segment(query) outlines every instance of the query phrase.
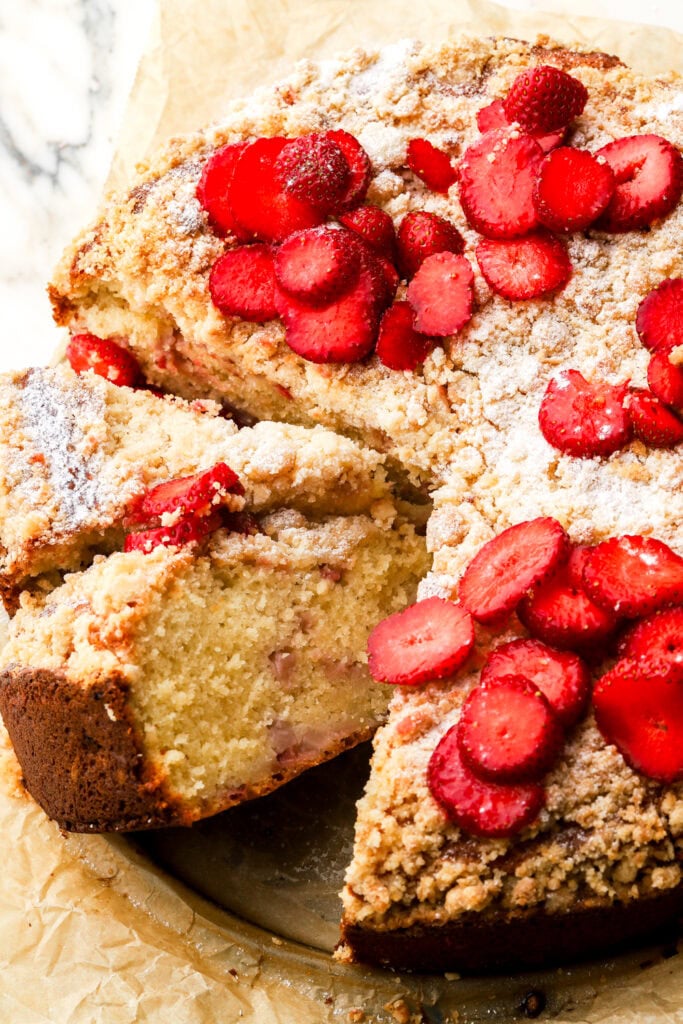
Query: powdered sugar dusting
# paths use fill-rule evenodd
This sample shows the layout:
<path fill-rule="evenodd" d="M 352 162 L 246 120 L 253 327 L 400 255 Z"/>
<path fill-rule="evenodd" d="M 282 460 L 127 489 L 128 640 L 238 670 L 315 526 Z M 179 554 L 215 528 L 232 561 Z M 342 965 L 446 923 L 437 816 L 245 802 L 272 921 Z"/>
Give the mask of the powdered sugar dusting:
<path fill-rule="evenodd" d="M 383 93 L 395 82 L 404 79 L 406 75 L 406 62 L 411 53 L 415 51 L 416 45 L 415 41 L 410 39 L 403 39 L 393 44 L 387 45 L 380 50 L 377 60 L 366 69 L 353 76 L 350 83 L 351 90 L 360 95 Z"/>

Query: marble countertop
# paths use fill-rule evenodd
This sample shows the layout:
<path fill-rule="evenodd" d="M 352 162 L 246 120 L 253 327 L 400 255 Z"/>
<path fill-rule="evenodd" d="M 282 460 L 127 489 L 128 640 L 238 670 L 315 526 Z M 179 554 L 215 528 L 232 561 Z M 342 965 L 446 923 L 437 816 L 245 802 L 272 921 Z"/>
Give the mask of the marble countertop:
<path fill-rule="evenodd" d="M 92 216 L 106 176 L 138 62 L 147 41 L 157 0 L 4 0 L 0 14 L 0 224 L 0 370 L 46 361 L 61 338 L 52 323 L 44 286 L 64 244 Z M 677 0 L 598 0 L 503 0 L 506 6 L 526 10 L 550 10 L 571 15 L 589 14 L 661 25 L 683 32 L 683 5 Z"/>

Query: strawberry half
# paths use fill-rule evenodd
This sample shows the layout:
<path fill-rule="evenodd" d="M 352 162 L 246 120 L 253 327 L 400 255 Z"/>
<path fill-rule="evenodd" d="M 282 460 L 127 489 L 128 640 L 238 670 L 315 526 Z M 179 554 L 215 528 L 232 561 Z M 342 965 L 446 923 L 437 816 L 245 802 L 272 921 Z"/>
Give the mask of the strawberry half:
<path fill-rule="evenodd" d="M 476 687 L 466 699 L 458 725 L 457 740 L 462 759 L 475 775 L 484 780 L 510 783 L 537 780 L 548 770 L 562 744 L 563 732 L 559 722 L 545 696 L 531 681 L 522 675 L 514 674 L 495 678 Z"/>
<path fill-rule="evenodd" d="M 327 213 L 336 210 L 348 189 L 351 173 L 348 163 L 340 147 L 330 138 L 313 132 L 292 140 L 282 149 L 274 164 L 276 179 L 285 190 L 298 199 Z"/>
<path fill-rule="evenodd" d="M 254 322 L 264 322 L 277 317 L 276 298 L 276 283 L 272 252 L 269 246 L 262 243 L 242 246 L 229 250 L 214 263 L 209 276 L 209 290 L 213 304 L 226 316 L 234 316 Z"/>
<path fill-rule="evenodd" d="M 505 114 L 510 122 L 517 122 L 524 131 L 540 133 L 554 132 L 565 127 L 583 111 L 588 97 L 588 90 L 578 79 L 553 66 L 542 65 L 525 70 L 516 77 L 503 103 Z"/>
<path fill-rule="evenodd" d="M 365 205 L 341 214 L 338 218 L 341 224 L 359 235 L 367 245 L 390 260 L 394 260 L 396 241 L 396 234 L 392 218 L 383 210 L 376 206 Z"/>
<path fill-rule="evenodd" d="M 449 252 L 440 252 L 425 259 L 409 284 L 407 291 L 407 299 L 415 314 L 415 328 L 422 334 L 443 337 L 456 333 L 471 319 L 473 303 L 473 287 L 474 277 L 472 269 L 465 257 Z"/>
<path fill-rule="evenodd" d="M 517 613 L 522 622 L 533 636 L 556 647 L 584 653 L 594 659 L 602 650 L 615 631 L 618 623 L 617 616 L 597 604 L 582 589 L 571 585 L 565 572 L 560 570 L 554 577 L 537 587 L 520 602 Z"/>
<path fill-rule="evenodd" d="M 624 232 L 643 228 L 670 213 L 677 204 L 683 191 L 683 158 L 677 149 L 662 137 L 652 134 L 648 134 L 618 139 L 601 148 L 595 155 L 606 160 L 614 172 L 616 187 L 612 198 L 597 226 L 608 232 Z"/>
<path fill-rule="evenodd" d="M 542 785 L 533 783 L 511 785 L 484 781 L 476 776 L 465 764 L 460 753 L 457 738 L 457 726 L 453 726 L 442 738 L 431 756 L 428 767 L 428 783 L 432 796 L 454 823 L 468 832 L 482 837 L 503 837 L 512 836 L 535 819 L 543 806 L 546 797 Z"/>
<path fill-rule="evenodd" d="M 539 410 L 539 425 L 542 433 L 549 444 L 566 454 L 581 458 L 605 457 L 627 444 L 631 436 L 631 421 L 624 405 L 629 385 L 610 385 L 605 382 L 588 382 L 577 370 L 564 370 L 549 382 Z"/>
<path fill-rule="evenodd" d="M 483 545 L 466 569 L 457 588 L 460 601 L 478 621 L 486 624 L 495 623 L 514 610 L 528 590 L 550 575 L 567 557 L 569 542 L 566 532 L 554 518 L 547 517 L 519 523 L 505 530 Z"/>
<path fill-rule="evenodd" d="M 434 339 L 419 333 L 413 327 L 413 312 L 408 302 L 397 302 L 387 309 L 383 316 L 380 326 L 376 349 L 376 353 L 382 364 L 393 370 L 404 371 L 412 371 L 422 364 L 433 348 L 435 343 Z"/>
<path fill-rule="evenodd" d="M 564 288 L 571 276 L 572 268 L 568 255 L 562 243 L 551 235 L 538 232 L 522 239 L 505 241 L 484 239 L 476 247 L 475 254 L 483 276 L 493 291 L 509 300 L 526 300 L 543 296 Z"/>
<path fill-rule="evenodd" d="M 403 685 L 417 685 L 453 675 L 468 659 L 474 644 L 474 629 L 471 615 L 459 605 L 439 597 L 432 597 L 414 604 L 403 611 L 390 616 L 378 624 L 368 638 L 369 671 L 375 681 Z"/>
<path fill-rule="evenodd" d="M 353 209 L 364 201 L 372 175 L 371 163 L 367 153 L 355 137 L 344 130 L 333 130 L 324 133 L 323 137 L 332 141 L 339 147 L 345 158 L 349 169 L 350 176 L 346 190 L 335 207 L 337 211 Z"/>
<path fill-rule="evenodd" d="M 292 234 L 277 250 L 274 261 L 274 271 L 277 284 L 289 295 L 304 302 L 316 305 L 328 302 L 349 290 L 357 280 L 361 261 L 359 248 L 355 243 L 355 237 L 347 231 L 324 225 Z"/>
<path fill-rule="evenodd" d="M 139 551 L 145 554 L 151 553 L 158 546 L 177 547 L 201 540 L 222 527 L 223 521 L 220 513 L 213 513 L 209 515 L 199 516 L 190 515 L 167 527 L 163 526 L 127 534 L 124 543 L 124 552 Z"/>
<path fill-rule="evenodd" d="M 481 673 L 481 683 L 484 684 L 504 676 L 517 675 L 523 676 L 542 692 L 562 725 L 567 728 L 576 722 L 585 708 L 590 690 L 590 675 L 587 667 L 580 657 L 568 651 L 559 651 L 535 639 L 517 639 L 496 647 L 488 656 Z"/>
<path fill-rule="evenodd" d="M 683 345 L 683 278 L 671 278 L 663 281 L 644 298 L 638 308 L 636 319 L 636 330 L 643 345 L 652 351 L 669 351 L 675 347 Z"/>
<path fill-rule="evenodd" d="M 645 665 L 626 659 L 619 662 L 596 682 L 593 695 L 596 722 L 606 741 L 615 745 L 629 766 L 649 777 L 669 784 L 683 778 L 683 669 L 679 666 L 664 668 L 658 665 Z"/>
<path fill-rule="evenodd" d="M 237 475 L 227 464 L 220 462 L 208 470 L 192 475 L 167 481 L 159 484 L 145 493 L 129 517 L 131 522 L 146 523 L 156 519 L 167 513 L 173 513 L 179 511 L 184 515 L 202 516 L 207 514 L 229 494 L 244 495 L 244 489 Z"/>
<path fill-rule="evenodd" d="M 230 200 L 230 188 L 237 161 L 249 144 L 245 142 L 226 145 L 215 151 L 206 162 L 196 190 L 196 196 L 202 207 L 207 211 L 212 228 L 221 236 L 231 232 L 241 240 L 245 241 L 244 233 L 235 219 Z"/>
<path fill-rule="evenodd" d="M 441 252 L 451 252 L 457 255 L 462 254 L 465 244 L 462 236 L 452 223 L 437 215 L 423 211 L 414 211 L 405 216 L 399 226 L 397 239 L 398 251 L 398 264 L 402 274 L 409 281 L 414 275 L 426 258 Z"/>
<path fill-rule="evenodd" d="M 599 605 L 621 616 L 638 617 L 670 605 L 683 603 L 683 559 L 666 544 L 652 537 L 625 535 L 601 542 L 592 549 L 584 567 L 584 587 L 589 596 Z"/>
<path fill-rule="evenodd" d="M 136 359 L 129 351 L 110 339 L 103 339 L 88 333 L 73 335 L 66 348 L 66 357 L 74 371 L 80 374 L 90 370 L 119 386 L 134 386 L 140 383 L 141 371 Z"/>
<path fill-rule="evenodd" d="M 487 106 L 479 110 L 476 115 L 477 123 L 480 132 L 484 134 L 490 131 L 511 125 L 505 113 L 504 105 L 502 99 L 496 99 Z M 544 152 L 548 153 L 563 142 L 566 134 L 566 128 L 555 132 L 540 135 L 531 133 Z"/>
<path fill-rule="evenodd" d="M 463 211 L 470 225 L 486 237 L 496 239 L 508 239 L 528 234 L 538 223 L 533 200 L 534 185 L 545 153 L 530 135 L 520 135 L 508 129 L 499 129 L 488 133 L 467 149 L 459 166 L 459 195 Z"/>
<path fill-rule="evenodd" d="M 631 388 L 628 397 L 627 408 L 635 435 L 651 447 L 670 448 L 683 442 L 683 422 L 669 408 L 647 389 Z"/>
<path fill-rule="evenodd" d="M 665 350 L 661 349 L 653 354 L 648 367 L 647 376 L 650 389 L 660 400 L 680 414 L 683 414 L 683 365 L 672 362 L 669 353 Z"/>
<path fill-rule="evenodd" d="M 674 607 L 650 615 L 634 624 L 623 636 L 619 645 L 619 653 L 622 658 L 630 659 L 640 664 L 659 663 L 666 665 L 675 665 L 683 669 L 683 607 Z"/>
<path fill-rule="evenodd" d="M 609 203 L 615 188 L 614 174 L 608 163 L 600 160 L 587 151 L 574 149 L 570 147 L 561 147 L 548 154 L 541 165 L 533 196 L 536 213 L 541 224 L 554 231 L 567 232 L 583 231 L 601 215 Z"/>
<path fill-rule="evenodd" d="M 425 139 L 417 138 L 409 142 L 407 150 L 407 165 L 413 173 L 423 181 L 427 187 L 433 191 L 445 194 L 457 179 L 458 173 L 447 154 Z"/>

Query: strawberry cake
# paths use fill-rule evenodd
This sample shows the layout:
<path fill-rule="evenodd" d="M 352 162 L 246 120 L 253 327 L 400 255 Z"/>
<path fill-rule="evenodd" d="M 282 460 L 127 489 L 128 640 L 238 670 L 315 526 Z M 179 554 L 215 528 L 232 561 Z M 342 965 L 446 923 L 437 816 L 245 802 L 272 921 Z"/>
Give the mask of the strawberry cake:
<path fill-rule="evenodd" d="M 379 730 L 344 894 L 342 958 L 416 970 L 482 970 L 582 956 L 675 919 L 682 902 L 683 805 L 681 623 L 683 600 L 683 155 L 682 85 L 672 75 L 646 79 L 605 54 L 566 49 L 552 42 L 460 38 L 438 48 L 407 42 L 296 68 L 288 80 L 229 107 L 221 124 L 171 142 L 68 248 L 49 287 L 56 321 L 72 333 L 67 355 L 73 371 L 108 378 L 110 387 L 159 389 L 205 405 L 211 400 L 238 423 L 270 420 L 252 431 L 319 427 L 366 454 L 357 489 L 379 503 L 343 515 L 414 537 L 413 526 L 387 508 L 430 509 L 426 541 L 433 560 L 413 605 L 367 615 L 369 674 L 391 699 L 388 722 Z M 179 637 L 188 629 L 167 581 L 180 579 L 201 607 L 224 608 L 225 549 L 243 548 L 244 601 L 253 604 L 247 551 L 281 542 L 281 512 L 263 519 L 255 536 L 232 506 L 250 487 L 218 474 L 213 460 L 181 470 L 166 468 L 124 516 L 135 525 L 126 545 L 50 591 L 62 556 L 24 568 L 32 542 L 11 524 L 7 559 L 16 592 L 43 573 L 15 618 L 0 699 L 25 736 L 56 676 L 96 700 L 100 635 L 133 732 L 146 751 L 157 806 L 167 799 L 181 821 L 226 805 L 227 772 L 200 743 L 204 704 L 178 740 L 182 705 L 164 660 L 156 670 L 156 595 Z M 115 603 L 126 566 L 150 589 L 141 610 Z M 227 739 L 248 748 L 257 721 L 247 716 Z M 297 734 L 312 712 L 302 690 L 296 692 Z M 197 693 L 198 661 L 187 667 L 180 693 Z M 123 616 L 119 633 L 102 624 L 107 601 Z M 130 615 L 137 657 L 121 651 Z M 164 696 L 164 707 L 146 702 L 146 685 Z M 335 484 L 328 515 L 348 496 Z M 192 484 L 171 480 L 172 508 L 165 479 L 191 472 Z M 326 625 L 349 614 L 338 601 Z M 96 550 L 83 528 L 83 553 Z"/>

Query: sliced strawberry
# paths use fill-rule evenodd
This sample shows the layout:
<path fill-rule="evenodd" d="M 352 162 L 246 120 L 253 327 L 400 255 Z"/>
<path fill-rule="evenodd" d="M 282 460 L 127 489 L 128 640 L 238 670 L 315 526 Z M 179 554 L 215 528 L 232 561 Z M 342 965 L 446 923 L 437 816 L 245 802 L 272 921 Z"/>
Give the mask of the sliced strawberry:
<path fill-rule="evenodd" d="M 483 276 L 494 292 L 512 300 L 526 300 L 550 294 L 564 288 L 571 276 L 572 268 L 568 255 L 562 243 L 551 235 L 538 232 L 521 239 L 505 241 L 484 239 L 476 247 L 475 254 Z"/>
<path fill-rule="evenodd" d="M 583 589 L 583 574 L 586 562 L 593 548 L 588 545 L 574 545 L 571 550 L 566 565 L 566 578 L 569 585 L 577 589 Z"/>
<path fill-rule="evenodd" d="M 413 277 L 426 258 L 441 252 L 451 252 L 458 255 L 463 252 L 465 244 L 462 236 L 451 222 L 437 215 L 423 211 L 414 211 L 405 216 L 399 226 L 397 239 L 398 247 L 398 264 L 402 274 L 408 280 Z"/>
<path fill-rule="evenodd" d="M 533 636 L 556 647 L 584 653 L 593 657 L 601 653 L 605 645 L 615 632 L 618 622 L 617 617 L 590 599 L 583 589 L 572 586 L 569 582 L 566 573 L 561 570 L 553 578 L 536 587 L 520 603 L 517 610 L 519 618 Z"/>
<path fill-rule="evenodd" d="M 505 113 L 504 105 L 502 99 L 497 99 L 478 111 L 476 116 L 478 129 L 482 134 L 500 128 L 511 125 Z M 547 134 L 539 134 L 531 133 L 546 154 L 563 143 L 567 130 L 563 128 L 558 131 Z"/>
<path fill-rule="evenodd" d="M 427 187 L 433 191 L 445 194 L 457 179 L 458 173 L 447 154 L 425 139 L 416 138 L 409 141 L 407 152 L 407 165 L 413 173 L 423 181 Z"/>
<path fill-rule="evenodd" d="M 333 130 L 324 133 L 324 137 L 334 142 L 341 150 L 347 162 L 350 172 L 350 177 L 346 191 L 334 209 L 339 212 L 355 208 L 364 201 L 372 174 L 371 162 L 365 150 L 354 136 L 343 130 Z"/>
<path fill-rule="evenodd" d="M 228 233 L 234 234 L 241 240 L 248 240 L 243 237 L 243 231 L 235 220 L 230 199 L 230 189 L 234 171 L 237 161 L 249 144 L 245 142 L 226 145 L 215 151 L 206 162 L 196 190 L 197 199 L 209 215 L 211 225 L 218 235 L 223 236 Z"/>
<path fill-rule="evenodd" d="M 139 551 L 148 554 L 159 546 L 173 547 L 180 546 L 199 541 L 206 536 L 222 527 L 223 521 L 220 513 L 213 513 L 209 515 L 199 516 L 191 515 L 181 519 L 170 526 L 163 526 L 127 534 L 124 543 L 124 552 Z"/>
<path fill-rule="evenodd" d="M 255 322 L 264 322 L 277 317 L 276 300 L 276 283 L 272 251 L 266 244 L 251 244 L 229 250 L 214 263 L 209 276 L 209 289 L 213 304 L 226 316 L 235 316 Z"/>
<path fill-rule="evenodd" d="M 663 402 L 678 413 L 683 415 L 683 365 L 672 362 L 669 353 L 661 349 L 653 354 L 648 367 L 647 377 L 651 391 Z"/>
<path fill-rule="evenodd" d="M 328 226 L 322 226 L 294 233 L 279 247 L 274 260 L 274 270 L 277 283 L 288 294 L 304 302 L 316 305 L 326 303 L 348 291 L 357 280 L 361 262 L 359 249 L 349 232 Z"/>
<path fill-rule="evenodd" d="M 146 492 L 129 516 L 131 522 L 147 523 L 165 514 L 179 511 L 184 515 L 202 516 L 207 514 L 229 494 L 244 495 L 244 489 L 237 475 L 227 464 L 220 462 L 208 470 L 193 475 L 175 479 L 161 483 Z"/>
<path fill-rule="evenodd" d="M 683 670 L 679 665 L 667 668 L 657 665 L 645 665 L 626 659 L 619 662 L 596 682 L 593 695 L 596 722 L 606 741 L 615 745 L 629 766 L 649 777 L 669 784 L 683 778 Z"/>
<path fill-rule="evenodd" d="M 537 217 L 541 224 L 554 231 L 567 232 L 581 231 L 588 227 L 606 208 L 612 197 L 615 186 L 614 175 L 609 164 L 586 151 L 567 147 L 561 147 L 548 154 L 541 165 L 533 196 Z"/>
<path fill-rule="evenodd" d="M 431 756 L 428 767 L 428 783 L 432 796 L 454 823 L 466 831 L 482 837 L 503 837 L 512 836 L 535 819 L 546 801 L 542 784 L 534 783 L 512 785 L 487 782 L 477 777 L 465 764 L 460 753 L 457 738 L 458 726 L 454 726 L 442 738 Z"/>
<path fill-rule="evenodd" d="M 276 173 L 276 163 L 284 148 L 292 142 L 283 138 L 260 138 L 248 145 L 237 161 L 229 191 L 229 199 L 235 219 L 248 237 L 268 242 L 284 240 L 292 232 L 317 225 L 324 220 L 326 214 L 318 208 L 297 198 L 283 187 Z"/>
<path fill-rule="evenodd" d="M 400 278 L 397 270 L 392 262 L 378 253 L 375 262 L 376 267 L 380 270 L 384 278 L 387 297 L 385 304 L 387 306 L 391 305 L 395 297 L 400 282 Z"/>
<path fill-rule="evenodd" d="M 351 172 L 347 161 L 339 145 L 327 136 L 313 133 L 289 141 L 281 151 L 275 162 L 275 176 L 281 186 L 289 193 L 301 201 L 328 213 L 336 209 L 347 192 L 350 182 Z"/>
<path fill-rule="evenodd" d="M 683 278 L 671 278 L 663 281 L 644 298 L 638 308 L 636 320 L 636 330 L 643 345 L 652 351 L 669 351 L 675 347 L 683 345 Z"/>
<path fill-rule="evenodd" d="M 631 422 L 625 404 L 628 385 L 610 385 L 603 381 L 590 383 L 577 370 L 564 370 L 549 382 L 539 410 L 539 423 L 542 434 L 551 446 L 569 455 L 582 458 L 605 457 L 627 444 L 631 435 Z"/>
<path fill-rule="evenodd" d="M 380 622 L 372 631 L 368 640 L 369 672 L 375 681 L 404 685 L 417 685 L 453 675 L 468 659 L 474 644 L 474 629 L 471 615 L 459 605 L 439 597 L 431 597 L 410 606 L 403 611 L 392 615 Z"/>
<path fill-rule="evenodd" d="M 408 286 L 407 298 L 415 314 L 415 328 L 423 334 L 443 337 L 456 333 L 471 319 L 473 302 L 473 286 L 474 276 L 469 262 L 462 256 L 449 252 L 442 252 L 429 257 L 424 261 Z"/>
<path fill-rule="evenodd" d="M 657 612 L 635 623 L 623 636 L 619 645 L 619 652 L 622 658 L 630 659 L 640 664 L 659 663 L 666 665 L 675 665 L 683 668 L 683 607 L 679 606 Z"/>
<path fill-rule="evenodd" d="M 458 587 L 459 600 L 479 622 L 494 623 L 513 611 L 528 590 L 549 576 L 567 557 L 569 542 L 566 532 L 557 520 L 547 517 L 519 523 L 505 530 L 483 545 L 465 570 Z"/>
<path fill-rule="evenodd" d="M 505 113 L 509 121 L 518 123 L 524 131 L 542 133 L 554 132 L 565 127 L 583 111 L 588 97 L 588 90 L 578 79 L 555 67 L 542 65 L 525 70 L 516 77 L 503 104 Z"/>
<path fill-rule="evenodd" d="M 488 238 L 507 239 L 525 235 L 538 224 L 533 199 L 534 185 L 544 154 L 537 142 L 528 135 L 520 135 L 508 129 L 499 129 L 485 135 L 467 149 L 459 166 L 459 192 L 461 204 L 466 217 L 471 226 Z"/>
<path fill-rule="evenodd" d="M 604 158 L 614 171 L 616 186 L 614 194 L 598 225 L 601 229 L 611 232 L 624 232 L 643 228 L 670 213 L 677 204 L 683 191 L 683 158 L 677 149 L 662 137 L 652 134 L 620 138 L 599 149 L 595 156 Z"/>
<path fill-rule="evenodd" d="M 513 674 L 499 677 L 480 684 L 469 695 L 464 704 L 458 726 L 457 739 L 462 759 L 478 778 L 495 782 L 515 783 L 540 779 L 550 766 L 561 746 L 563 737 L 562 727 L 543 693 L 524 675 Z"/>
<path fill-rule="evenodd" d="M 422 364 L 433 348 L 435 343 L 434 339 L 419 333 L 413 327 L 413 312 L 408 302 L 397 302 L 387 309 L 381 321 L 376 349 L 376 353 L 383 365 L 393 370 L 412 371 Z"/>
<path fill-rule="evenodd" d="M 391 216 L 377 206 L 364 205 L 339 215 L 339 221 L 346 227 L 360 236 L 366 244 L 390 260 L 394 259 L 396 242 L 396 234 Z"/>
<path fill-rule="evenodd" d="M 631 388 L 628 396 L 627 407 L 635 435 L 651 447 L 670 448 L 683 442 L 683 422 L 669 408 L 647 389 Z"/>
<path fill-rule="evenodd" d="M 135 386 L 141 382 L 141 371 L 136 359 L 129 351 L 110 339 L 103 339 L 88 333 L 73 335 L 66 348 L 66 356 L 73 370 L 79 374 L 90 370 L 119 386 Z"/>
<path fill-rule="evenodd" d="M 593 548 L 584 568 L 584 586 L 587 593 L 601 606 L 625 617 L 641 616 L 670 605 L 683 603 L 683 559 L 666 544 L 652 537 L 625 535 L 604 541 Z"/>

